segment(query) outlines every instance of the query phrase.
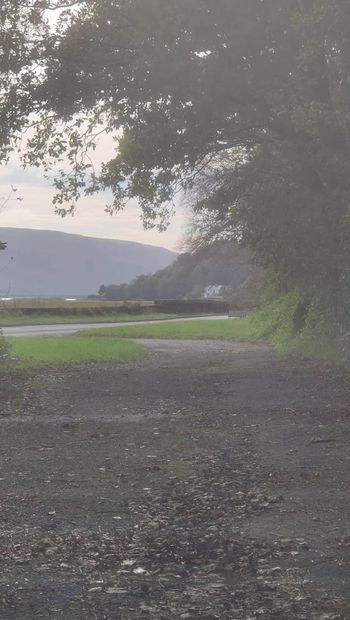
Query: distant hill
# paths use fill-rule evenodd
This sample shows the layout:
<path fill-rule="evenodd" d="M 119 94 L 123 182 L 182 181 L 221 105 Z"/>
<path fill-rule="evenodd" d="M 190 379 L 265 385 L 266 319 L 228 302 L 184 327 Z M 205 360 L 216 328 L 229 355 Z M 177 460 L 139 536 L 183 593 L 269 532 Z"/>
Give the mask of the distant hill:
<path fill-rule="evenodd" d="M 197 298 L 202 296 L 206 287 L 216 285 L 221 285 L 230 289 L 231 296 L 239 294 L 250 297 L 254 296 L 261 282 L 262 271 L 252 263 L 250 252 L 236 243 L 231 241 L 229 242 L 218 242 L 208 248 L 192 253 L 180 254 L 171 265 L 149 276 L 139 276 L 129 284 L 118 285 L 105 282 L 105 285 L 100 287 L 100 294 L 107 299 L 115 300 L 130 299 L 143 299 L 147 300 L 177 298 Z"/>
<path fill-rule="evenodd" d="M 0 228 L 0 240 L 7 243 L 7 249 L 0 252 L 0 296 L 84 296 L 97 291 L 102 282 L 122 283 L 131 281 L 139 274 L 149 274 L 166 267 L 173 261 L 177 254 L 164 248 L 123 241 L 93 238 L 51 231 L 7 228 Z"/>

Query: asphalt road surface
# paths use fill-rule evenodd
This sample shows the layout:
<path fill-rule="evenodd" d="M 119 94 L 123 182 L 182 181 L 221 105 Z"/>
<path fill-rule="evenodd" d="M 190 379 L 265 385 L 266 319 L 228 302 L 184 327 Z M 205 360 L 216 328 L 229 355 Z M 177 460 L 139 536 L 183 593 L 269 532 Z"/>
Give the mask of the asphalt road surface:
<path fill-rule="evenodd" d="M 169 322 L 169 318 L 168 320 L 138 321 L 107 323 L 82 323 L 70 324 L 48 325 L 40 325 L 18 326 L 3 327 L 3 334 L 8 337 L 53 336 L 64 336 L 74 334 L 83 329 L 95 329 L 109 327 L 114 327 L 132 325 L 136 324 L 140 325 Z M 217 320 L 228 319 L 227 315 L 216 315 L 218 316 L 196 317 L 196 320 Z M 170 321 L 184 321 L 193 320 L 194 316 L 188 318 L 174 319 L 170 319 Z"/>

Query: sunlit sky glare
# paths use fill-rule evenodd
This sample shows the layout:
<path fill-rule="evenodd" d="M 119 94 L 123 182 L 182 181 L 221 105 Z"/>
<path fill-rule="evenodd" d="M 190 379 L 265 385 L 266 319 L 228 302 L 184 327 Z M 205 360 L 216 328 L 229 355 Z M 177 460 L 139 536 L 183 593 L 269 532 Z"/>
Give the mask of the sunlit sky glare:
<path fill-rule="evenodd" d="M 110 195 L 101 194 L 81 199 L 74 217 L 69 216 L 62 218 L 55 214 L 52 199 L 55 191 L 44 178 L 41 170 L 31 169 L 22 170 L 18 164 L 14 163 L 0 168 L 0 197 L 7 196 L 12 184 L 18 191 L 0 212 L 0 227 L 8 227 L 51 230 L 94 237 L 107 238 L 134 241 L 146 244 L 165 247 L 179 252 L 185 229 L 185 210 L 179 206 L 168 230 L 162 234 L 155 230 L 144 230 L 140 216 L 141 212 L 137 202 L 132 202 L 119 214 L 111 216 L 104 212 L 105 205 L 110 201 Z M 16 196 L 20 196 L 22 201 L 15 200 Z"/>

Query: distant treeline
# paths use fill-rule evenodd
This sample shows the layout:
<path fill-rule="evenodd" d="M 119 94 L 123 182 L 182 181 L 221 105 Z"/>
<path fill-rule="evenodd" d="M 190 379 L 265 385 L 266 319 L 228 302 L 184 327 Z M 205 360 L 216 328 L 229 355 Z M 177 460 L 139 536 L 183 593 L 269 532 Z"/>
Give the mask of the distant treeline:
<path fill-rule="evenodd" d="M 232 241 L 228 242 L 217 242 L 209 248 L 201 249 L 194 253 L 180 254 L 173 264 L 166 268 L 159 271 L 152 275 L 140 275 L 129 284 L 113 285 L 102 285 L 99 290 L 99 294 L 103 299 L 119 301 L 132 300 L 179 299 L 183 298 L 194 299 L 202 297 L 206 287 L 212 285 L 222 285 L 230 289 L 233 294 L 249 289 L 259 278 L 259 270 L 251 264 L 251 258 L 249 252 Z"/>

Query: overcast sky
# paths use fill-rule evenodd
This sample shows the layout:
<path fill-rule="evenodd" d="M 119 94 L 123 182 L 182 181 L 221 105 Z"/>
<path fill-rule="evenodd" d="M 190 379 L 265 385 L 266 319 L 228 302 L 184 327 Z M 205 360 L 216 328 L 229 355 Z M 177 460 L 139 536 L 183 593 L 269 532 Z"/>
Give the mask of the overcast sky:
<path fill-rule="evenodd" d="M 97 237 L 136 241 L 145 244 L 161 246 L 174 250 L 178 250 L 184 230 L 184 213 L 180 208 L 168 231 L 160 234 L 157 230 L 145 231 L 140 220 L 140 210 L 137 203 L 131 204 L 121 213 L 112 217 L 104 212 L 105 203 L 109 201 L 105 194 L 81 199 L 76 216 L 63 218 L 56 216 L 51 202 L 54 191 L 44 179 L 39 170 L 22 170 L 16 163 L 8 166 L 0 168 L 0 196 L 6 196 L 12 184 L 18 189 L 18 194 L 22 199 L 21 203 L 12 199 L 0 213 L 0 227 L 10 227 L 55 230 L 75 234 Z"/>
<path fill-rule="evenodd" d="M 74 234 L 79 234 L 96 237 L 129 240 L 151 245 L 162 246 L 179 252 L 185 229 L 185 218 L 184 211 L 179 208 L 168 231 L 160 233 L 156 230 L 145 231 L 140 218 L 140 210 L 136 202 L 128 206 L 125 211 L 112 217 L 104 212 L 105 204 L 110 201 L 107 195 L 99 195 L 82 199 L 74 217 L 61 218 L 55 214 L 52 202 L 54 191 L 43 178 L 43 174 L 38 169 L 22 170 L 19 157 L 14 153 L 12 165 L 0 167 L 0 197 L 6 196 L 11 185 L 15 186 L 22 201 L 10 201 L 4 209 L 0 210 L 0 227 L 9 227 L 56 230 Z M 116 145 L 113 134 L 109 134 L 101 137 L 92 156 L 94 163 L 97 167 L 103 161 L 108 161 L 116 154 Z M 56 24 L 59 12 L 49 12 L 47 16 L 52 25 Z M 31 136 L 31 131 L 26 131 L 26 140 Z"/>

